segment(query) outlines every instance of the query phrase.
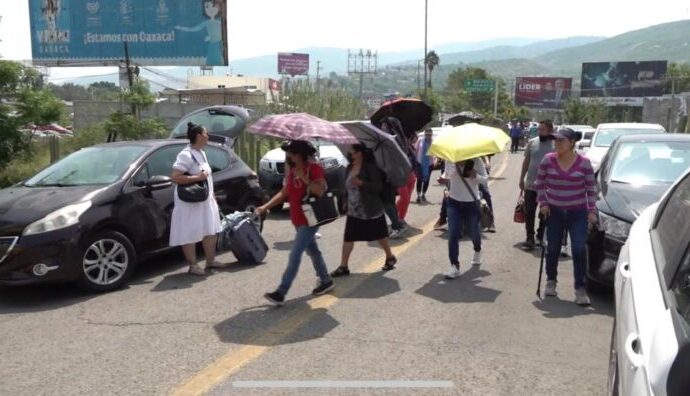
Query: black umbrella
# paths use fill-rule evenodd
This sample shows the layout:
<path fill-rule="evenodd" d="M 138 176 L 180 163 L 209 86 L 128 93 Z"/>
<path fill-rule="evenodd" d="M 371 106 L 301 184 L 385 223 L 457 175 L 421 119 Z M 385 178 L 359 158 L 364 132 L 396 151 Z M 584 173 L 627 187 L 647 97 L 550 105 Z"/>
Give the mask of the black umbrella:
<path fill-rule="evenodd" d="M 433 109 L 427 104 L 419 99 L 405 98 L 401 98 L 386 102 L 372 115 L 370 119 L 372 124 L 378 128 L 380 128 L 384 119 L 388 117 L 393 117 L 399 120 L 402 126 L 404 134 L 408 137 L 423 129 L 432 119 Z"/>
<path fill-rule="evenodd" d="M 464 111 L 454 115 L 448 119 L 448 123 L 453 126 L 459 126 L 469 122 L 478 122 L 482 121 L 485 117 L 481 114 L 471 111 Z"/>

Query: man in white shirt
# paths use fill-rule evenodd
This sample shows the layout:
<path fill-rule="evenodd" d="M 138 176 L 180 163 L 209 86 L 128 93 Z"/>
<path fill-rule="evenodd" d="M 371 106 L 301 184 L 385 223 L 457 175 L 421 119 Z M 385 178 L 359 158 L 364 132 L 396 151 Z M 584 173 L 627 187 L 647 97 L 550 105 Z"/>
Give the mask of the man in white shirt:
<path fill-rule="evenodd" d="M 450 269 L 445 275 L 449 280 L 460 276 L 459 243 L 464 223 L 466 231 L 472 239 L 474 250 L 474 254 L 471 264 L 475 266 L 481 265 L 481 242 L 480 219 L 481 214 L 479 204 L 479 185 L 488 183 L 488 176 L 483 161 L 478 158 L 453 164 L 447 161 L 445 169 L 445 176 L 450 182 L 448 205 L 448 242 Z"/>

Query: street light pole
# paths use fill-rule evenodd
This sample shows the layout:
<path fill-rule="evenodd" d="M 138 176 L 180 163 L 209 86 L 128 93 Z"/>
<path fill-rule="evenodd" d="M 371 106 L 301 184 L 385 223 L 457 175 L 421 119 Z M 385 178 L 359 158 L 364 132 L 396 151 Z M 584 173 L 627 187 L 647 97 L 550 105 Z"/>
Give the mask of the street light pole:
<path fill-rule="evenodd" d="M 424 99 L 427 95 L 427 88 L 428 84 L 427 79 L 427 49 L 428 27 L 428 0 L 425 0 L 425 11 L 424 34 Z"/>

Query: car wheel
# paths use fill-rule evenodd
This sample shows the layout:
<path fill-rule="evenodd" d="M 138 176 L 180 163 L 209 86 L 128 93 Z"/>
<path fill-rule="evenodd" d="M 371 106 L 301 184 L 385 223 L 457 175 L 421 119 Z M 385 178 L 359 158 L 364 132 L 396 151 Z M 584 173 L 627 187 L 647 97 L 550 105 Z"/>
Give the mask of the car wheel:
<path fill-rule="evenodd" d="M 619 392 L 618 359 L 616 347 L 617 343 L 616 330 L 616 323 L 614 319 L 613 331 L 612 329 L 609 362 L 609 367 L 607 389 L 607 395 L 612 396 L 618 396 Z"/>
<path fill-rule="evenodd" d="M 97 292 L 106 292 L 120 288 L 126 281 L 134 269 L 136 260 L 135 250 L 128 238 L 119 232 L 111 231 L 103 231 L 89 238 L 82 251 L 82 256 L 80 264 L 81 269 L 79 283 L 85 289 Z"/>

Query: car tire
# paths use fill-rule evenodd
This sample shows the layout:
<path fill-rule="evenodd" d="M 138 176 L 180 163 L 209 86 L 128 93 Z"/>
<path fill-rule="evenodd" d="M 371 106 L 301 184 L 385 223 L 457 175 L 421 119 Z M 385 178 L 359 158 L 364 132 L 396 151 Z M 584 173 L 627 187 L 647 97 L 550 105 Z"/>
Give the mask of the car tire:
<path fill-rule="evenodd" d="M 103 293 L 121 288 L 132 274 L 136 265 L 136 252 L 133 245 L 127 237 L 119 232 L 109 230 L 100 232 L 87 239 L 81 250 L 79 278 L 78 282 L 79 286 L 89 291 Z"/>
<path fill-rule="evenodd" d="M 618 359 L 616 347 L 617 343 L 616 330 L 616 321 L 614 320 L 613 328 L 611 338 L 610 350 L 609 363 L 609 368 L 607 386 L 607 396 L 619 396 L 619 382 L 618 363 Z"/>

